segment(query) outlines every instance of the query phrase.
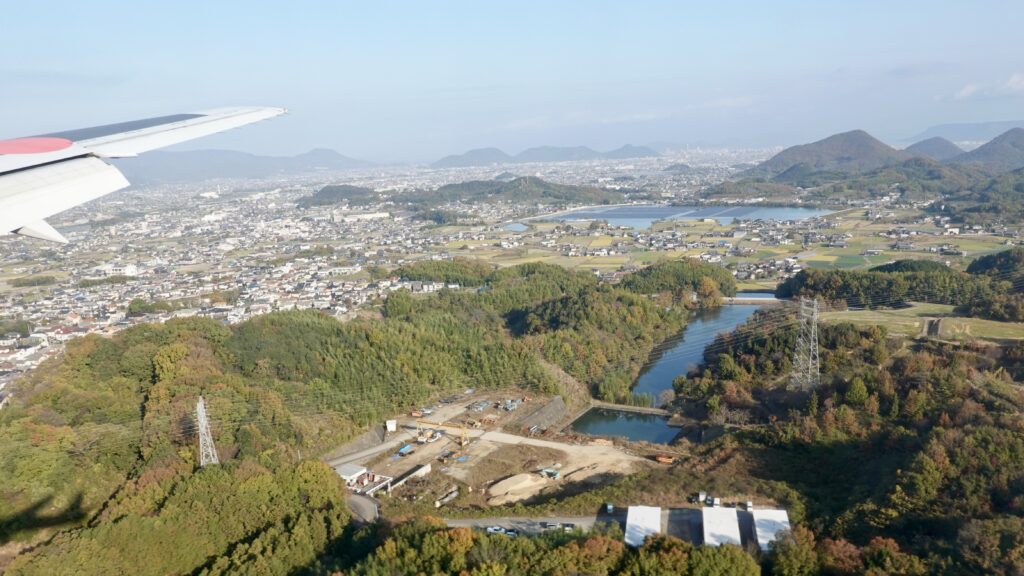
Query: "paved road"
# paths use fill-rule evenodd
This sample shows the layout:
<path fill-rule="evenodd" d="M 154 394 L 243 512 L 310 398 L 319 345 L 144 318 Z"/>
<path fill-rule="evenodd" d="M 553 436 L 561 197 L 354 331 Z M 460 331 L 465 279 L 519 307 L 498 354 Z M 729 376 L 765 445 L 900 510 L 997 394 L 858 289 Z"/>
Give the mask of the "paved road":
<path fill-rule="evenodd" d="M 413 434 L 405 429 L 396 433 L 387 441 L 377 446 L 364 450 L 328 460 L 327 464 L 332 467 L 336 467 L 342 464 L 367 460 L 380 453 L 385 451 L 392 450 L 396 451 L 399 447 L 413 440 Z"/>
<path fill-rule="evenodd" d="M 350 493 L 347 497 L 347 503 L 350 509 L 356 517 L 366 522 L 375 522 L 379 516 L 379 507 L 377 501 L 371 497 Z"/>
<path fill-rule="evenodd" d="M 618 523 L 620 527 L 625 530 L 626 510 L 621 508 L 611 515 L 602 513 L 595 516 L 555 517 L 496 517 L 472 519 L 445 519 L 446 524 L 451 527 L 469 527 L 483 530 L 490 526 L 500 526 L 506 529 L 514 529 L 523 534 L 536 534 L 542 532 L 541 522 L 566 524 L 570 523 L 581 529 L 590 530 L 598 523 Z M 699 545 L 703 540 L 701 508 L 662 509 L 660 531 Z M 752 521 L 748 512 L 739 510 L 738 514 L 744 542 L 748 539 L 748 533 L 753 534 Z"/>
<path fill-rule="evenodd" d="M 576 527 L 585 530 L 591 530 L 597 522 L 616 522 L 623 526 L 625 521 L 625 515 L 611 515 L 590 516 L 521 518 L 513 517 L 497 517 L 470 519 L 445 519 L 446 524 L 451 527 L 462 527 L 484 529 L 490 526 L 500 526 L 506 529 L 514 529 L 524 534 L 537 534 L 545 530 L 541 526 L 541 521 L 550 524 L 572 524 Z"/>

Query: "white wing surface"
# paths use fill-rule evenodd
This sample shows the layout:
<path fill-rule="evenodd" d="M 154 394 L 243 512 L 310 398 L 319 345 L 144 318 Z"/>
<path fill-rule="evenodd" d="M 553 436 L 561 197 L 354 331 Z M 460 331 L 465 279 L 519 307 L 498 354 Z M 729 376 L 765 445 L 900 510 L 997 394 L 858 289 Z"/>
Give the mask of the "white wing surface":
<path fill-rule="evenodd" d="M 128 186 L 129 182 L 116 168 L 102 159 L 107 158 L 127 157 L 220 132 L 284 114 L 284 108 L 250 107 L 220 109 L 190 114 L 179 114 L 9 140 L 0 140 L 0 234 L 13 233 L 59 242 L 67 241 L 46 222 L 45 218 Z"/>

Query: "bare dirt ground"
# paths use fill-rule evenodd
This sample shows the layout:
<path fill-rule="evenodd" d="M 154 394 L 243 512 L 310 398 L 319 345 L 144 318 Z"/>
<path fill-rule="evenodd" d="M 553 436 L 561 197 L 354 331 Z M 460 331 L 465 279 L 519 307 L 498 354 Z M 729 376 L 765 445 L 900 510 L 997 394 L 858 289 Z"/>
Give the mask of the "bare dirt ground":
<path fill-rule="evenodd" d="M 545 439 L 501 432 L 499 428 L 519 415 L 492 408 L 476 412 L 467 410 L 467 406 L 484 398 L 492 402 L 523 395 L 506 390 L 472 396 L 452 405 L 442 406 L 424 420 L 435 422 L 485 422 L 485 427 L 466 427 L 467 446 L 459 446 L 460 428 L 446 425 L 444 438 L 435 443 L 415 444 L 417 417 L 399 416 L 399 430 L 374 447 L 377 440 L 369 434 L 335 451 L 328 463 L 333 466 L 348 462 L 356 462 L 367 466 L 375 473 L 397 478 L 420 465 L 430 463 L 433 470 L 429 477 L 446 488 L 454 480 L 467 485 L 465 497 L 475 506 L 495 505 L 526 500 L 544 492 L 560 491 L 565 484 L 578 482 L 601 483 L 612 477 L 626 475 L 653 464 L 629 451 L 610 445 L 596 445 L 571 436 Z M 404 444 L 413 444 L 415 452 L 407 457 L 398 457 L 396 453 Z M 539 473 L 544 467 L 559 471 L 559 479 L 545 478 Z M 532 398 L 530 407 L 519 408 L 526 411 L 535 404 L 547 403 L 549 398 Z M 588 406 L 581 401 L 570 400 L 571 405 Z M 575 396 L 583 396 L 584 389 L 577 389 Z M 424 424 L 429 427 L 439 427 L 434 424 Z"/>
<path fill-rule="evenodd" d="M 492 497 L 487 504 L 496 505 L 529 499 L 547 489 L 558 490 L 563 483 L 597 480 L 610 475 L 627 475 L 649 464 L 641 458 L 624 452 L 612 446 L 578 445 L 518 436 L 499 432 L 487 432 L 480 438 L 479 443 L 499 443 L 508 445 L 503 449 L 532 447 L 546 451 L 528 453 L 551 456 L 561 455 L 561 459 L 547 461 L 537 460 L 534 470 L 508 468 L 505 476 L 516 478 L 510 482 L 493 486 L 489 492 Z M 536 469 L 545 467 L 556 468 L 562 476 L 557 480 L 541 478 Z"/>
<path fill-rule="evenodd" d="M 567 454 L 561 450 L 527 445 L 507 445 L 490 442 L 481 442 L 477 447 L 478 459 L 473 465 L 449 470 L 450 475 L 474 487 L 483 487 L 507 477 L 514 471 L 535 472 L 544 468 L 559 465 L 567 460 Z"/>

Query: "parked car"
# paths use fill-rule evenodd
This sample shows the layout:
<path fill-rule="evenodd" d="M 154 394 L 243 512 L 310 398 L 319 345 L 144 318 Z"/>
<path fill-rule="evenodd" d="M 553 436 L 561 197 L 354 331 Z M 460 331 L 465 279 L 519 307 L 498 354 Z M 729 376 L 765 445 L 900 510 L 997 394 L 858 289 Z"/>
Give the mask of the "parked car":
<path fill-rule="evenodd" d="M 610 503 L 605 503 L 604 507 L 605 509 L 605 513 L 610 515 L 614 513 L 614 506 L 613 504 L 609 502 Z"/>
<path fill-rule="evenodd" d="M 518 537 L 518 531 L 511 529 L 512 530 L 507 530 L 505 531 L 505 535 L 511 538 L 515 538 Z"/>
<path fill-rule="evenodd" d="M 502 527 L 498 526 L 491 526 L 486 528 L 486 532 L 489 534 L 505 534 L 506 530 Z"/>
<path fill-rule="evenodd" d="M 572 532 L 575 528 L 575 524 L 571 523 L 566 523 L 562 525 L 562 527 L 564 532 Z"/>

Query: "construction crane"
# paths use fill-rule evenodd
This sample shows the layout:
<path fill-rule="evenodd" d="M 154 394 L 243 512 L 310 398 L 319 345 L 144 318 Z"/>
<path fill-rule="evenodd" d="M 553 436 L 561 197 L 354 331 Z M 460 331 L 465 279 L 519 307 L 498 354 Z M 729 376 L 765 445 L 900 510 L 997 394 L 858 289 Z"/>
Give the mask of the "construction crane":
<path fill-rule="evenodd" d="M 460 446 L 465 447 L 468 443 L 468 429 L 465 425 L 449 424 L 420 419 L 416 420 L 417 428 L 417 436 L 419 436 L 424 426 L 431 426 L 437 428 L 446 428 L 459 430 L 460 435 Z"/>

